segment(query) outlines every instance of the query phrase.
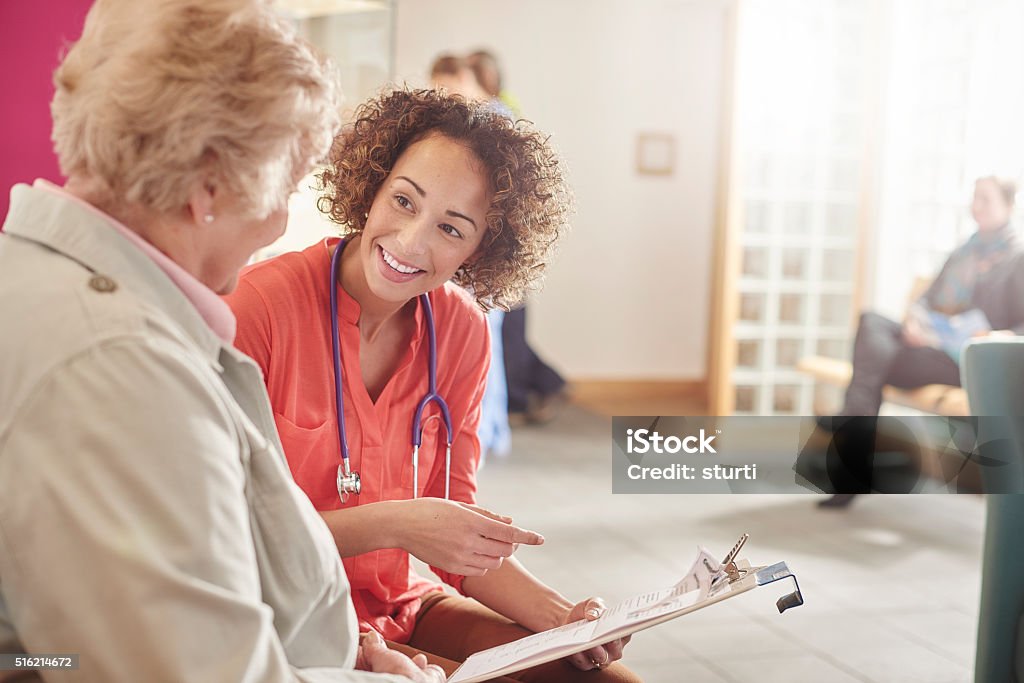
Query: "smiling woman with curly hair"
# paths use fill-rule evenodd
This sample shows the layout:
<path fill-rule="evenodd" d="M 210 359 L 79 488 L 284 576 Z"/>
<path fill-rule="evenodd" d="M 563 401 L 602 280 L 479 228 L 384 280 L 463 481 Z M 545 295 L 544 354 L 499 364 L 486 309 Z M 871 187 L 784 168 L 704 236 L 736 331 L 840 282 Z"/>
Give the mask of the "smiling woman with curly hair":
<path fill-rule="evenodd" d="M 455 272 L 454 281 L 472 290 L 480 306 L 506 308 L 519 302 L 525 293 L 541 279 L 548 257 L 568 219 L 572 203 L 558 159 L 545 136 L 524 121 L 513 122 L 489 106 L 476 104 L 432 90 L 398 91 L 364 104 L 357 112 L 355 120 L 336 141 L 331 153 L 331 166 L 319 176 L 327 193 L 320 201 L 320 209 L 352 235 L 362 232 L 375 197 L 400 156 L 412 145 L 430 135 L 441 135 L 469 149 L 486 177 L 489 195 L 485 233 L 473 262 Z"/>
<path fill-rule="evenodd" d="M 541 277 L 552 249 L 565 228 L 572 203 L 558 159 L 545 137 L 525 122 L 512 122 L 490 107 L 433 91 L 397 90 L 365 103 L 335 142 L 321 184 L 320 209 L 341 226 L 343 235 L 250 268 L 229 300 L 238 317 L 238 347 L 261 364 L 290 469 L 331 530 L 348 573 L 361 630 L 376 632 L 411 653 L 421 652 L 451 673 L 470 653 L 583 618 L 596 618 L 604 607 L 598 598 L 572 602 L 535 578 L 512 556 L 519 544 L 540 545 L 543 538 L 475 505 L 480 446 L 477 432 L 490 348 L 484 309 L 514 305 Z M 572 681 L 582 675 L 592 683 L 636 680 L 618 663 L 625 641 L 619 640 L 515 675 L 523 681 Z M 441 584 L 418 575 L 410 565 L 410 555 L 420 559 L 462 596 L 446 595 Z M 436 364 L 436 393 L 446 400 L 450 429 L 437 402 L 427 402 L 418 418 Z M 362 476 L 360 493 L 351 486 L 356 471 Z M 409 442 L 422 430 L 418 449 Z"/>

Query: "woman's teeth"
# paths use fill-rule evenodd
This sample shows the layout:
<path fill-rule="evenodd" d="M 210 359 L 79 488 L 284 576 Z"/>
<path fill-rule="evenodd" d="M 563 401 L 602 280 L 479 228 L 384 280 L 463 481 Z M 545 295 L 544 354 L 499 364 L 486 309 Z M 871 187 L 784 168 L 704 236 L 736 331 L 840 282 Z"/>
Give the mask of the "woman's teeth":
<path fill-rule="evenodd" d="M 397 259 L 384 249 L 381 248 L 384 260 L 390 267 L 398 272 L 405 274 L 413 274 L 421 271 L 421 269 L 403 265 Z"/>

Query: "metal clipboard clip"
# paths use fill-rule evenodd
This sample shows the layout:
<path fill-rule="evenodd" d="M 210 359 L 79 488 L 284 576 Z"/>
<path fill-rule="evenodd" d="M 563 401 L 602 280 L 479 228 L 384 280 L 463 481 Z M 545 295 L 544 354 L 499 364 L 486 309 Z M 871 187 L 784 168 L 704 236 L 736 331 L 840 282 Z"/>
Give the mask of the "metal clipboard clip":
<path fill-rule="evenodd" d="M 736 543 L 726 556 L 722 563 L 722 571 L 724 571 L 730 583 L 738 580 L 744 577 L 748 570 L 739 568 L 735 561 L 739 552 L 749 538 L 749 533 L 743 533 Z"/>
<path fill-rule="evenodd" d="M 785 562 L 781 562 L 768 566 L 758 567 L 740 566 L 737 561 L 737 556 L 744 545 L 749 538 L 749 534 L 744 532 L 716 570 L 705 558 L 704 563 L 707 569 L 718 574 L 712 584 L 711 592 L 725 584 L 731 584 L 743 579 L 753 572 L 755 576 L 754 580 L 757 586 L 764 585 L 789 578 L 793 581 L 794 591 L 777 599 L 776 605 L 780 613 L 794 607 L 804 605 L 804 600 L 796 576 L 791 572 Z"/>
<path fill-rule="evenodd" d="M 735 560 L 749 537 L 749 533 L 743 533 L 719 565 L 715 568 L 705 557 L 703 561 L 707 570 L 713 574 L 712 591 L 723 585 L 723 582 L 731 584 L 744 578 L 750 571 L 748 567 L 740 567 Z"/>
<path fill-rule="evenodd" d="M 788 609 L 803 605 L 804 601 L 796 576 L 789 569 L 784 561 L 773 565 L 755 569 L 755 581 L 758 586 L 764 585 L 788 578 L 792 579 L 794 587 L 793 592 L 783 596 L 776 601 L 776 606 L 781 614 Z"/>

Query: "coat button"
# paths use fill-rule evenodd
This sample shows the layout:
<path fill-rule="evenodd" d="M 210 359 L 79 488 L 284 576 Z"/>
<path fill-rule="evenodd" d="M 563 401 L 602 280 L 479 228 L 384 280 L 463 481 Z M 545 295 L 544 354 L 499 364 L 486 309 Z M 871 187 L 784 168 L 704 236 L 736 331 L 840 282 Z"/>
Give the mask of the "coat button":
<path fill-rule="evenodd" d="M 117 283 L 112 279 L 104 275 L 95 275 L 89 279 L 89 286 L 95 291 L 103 293 L 109 293 L 115 291 L 117 288 Z"/>

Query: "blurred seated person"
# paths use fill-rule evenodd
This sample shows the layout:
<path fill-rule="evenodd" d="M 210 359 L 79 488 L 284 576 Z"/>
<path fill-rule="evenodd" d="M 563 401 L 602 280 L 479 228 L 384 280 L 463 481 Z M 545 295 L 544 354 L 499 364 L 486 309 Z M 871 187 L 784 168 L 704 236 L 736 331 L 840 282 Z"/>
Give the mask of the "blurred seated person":
<path fill-rule="evenodd" d="M 855 338 L 852 364 L 853 372 L 839 417 L 876 416 L 880 410 L 883 387 L 887 385 L 908 389 L 933 384 L 960 386 L 958 335 L 939 331 L 944 328 L 960 326 L 960 334 L 972 336 L 1016 335 L 1024 332 L 1024 246 L 1010 223 L 1017 188 L 1014 181 L 993 176 L 986 176 L 976 180 L 971 212 L 979 229 L 949 256 L 938 275 L 922 296 L 910 308 L 904 321 L 900 323 L 873 312 L 862 313 Z M 822 505 L 843 506 L 853 498 L 851 494 L 839 494 Z M 825 417 L 818 423 L 829 431 L 842 423 Z"/>
<path fill-rule="evenodd" d="M 950 255 L 935 280 L 910 311 L 902 325 L 870 311 L 861 316 L 854 343 L 853 374 L 840 416 L 877 415 L 882 401 L 882 389 L 887 384 L 902 388 L 913 388 L 935 383 L 960 386 L 958 352 L 943 351 L 929 328 L 929 320 L 935 313 L 946 316 L 983 314 L 987 324 L 975 330 L 974 335 L 1014 335 L 1024 332 L 1024 249 L 1010 221 L 1017 187 L 1014 182 L 991 176 L 977 180 L 970 212 L 979 228 L 965 243 Z"/>

